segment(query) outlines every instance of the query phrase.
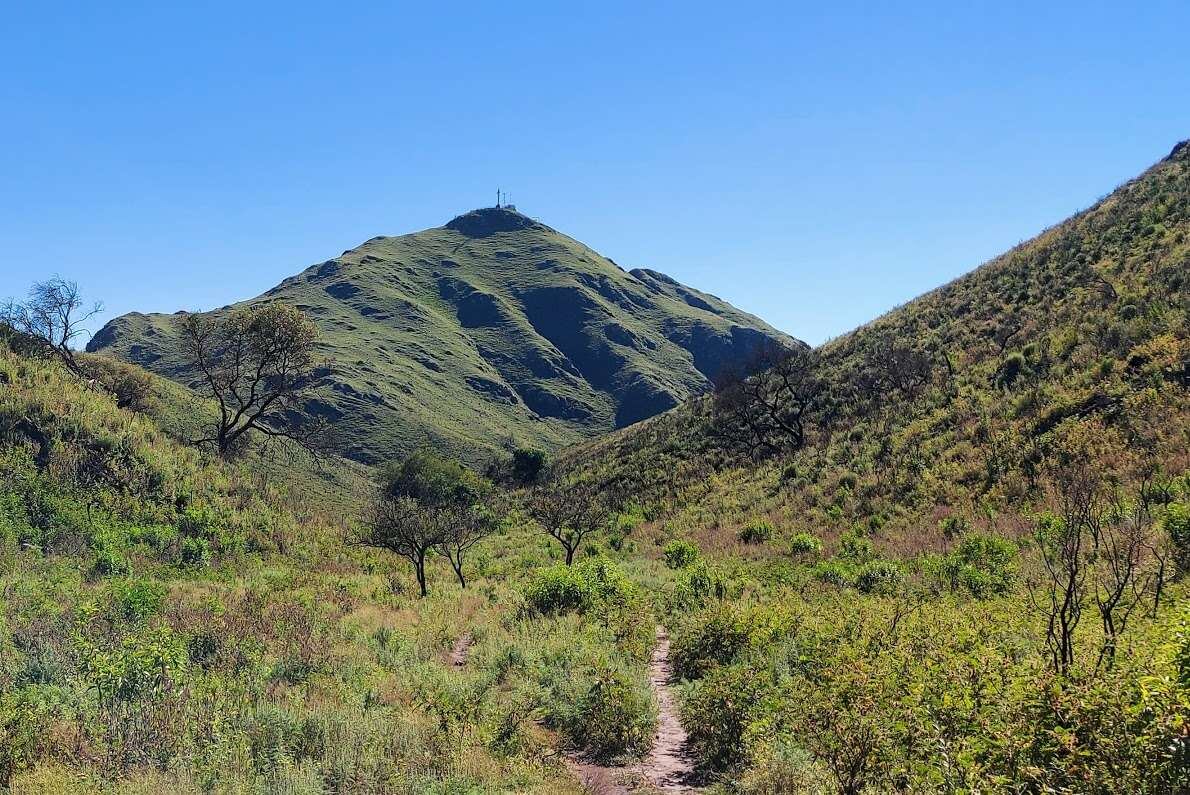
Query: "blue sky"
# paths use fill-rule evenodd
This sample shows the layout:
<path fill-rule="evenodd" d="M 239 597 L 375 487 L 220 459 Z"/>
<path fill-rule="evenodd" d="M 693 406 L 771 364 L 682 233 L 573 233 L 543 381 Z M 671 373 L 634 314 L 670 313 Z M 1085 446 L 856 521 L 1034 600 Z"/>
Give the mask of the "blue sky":
<path fill-rule="evenodd" d="M 205 309 L 258 294 L 292 273 L 379 234 L 400 234 L 442 224 L 461 211 L 492 203 L 497 186 L 509 191 L 521 209 L 630 267 L 652 267 L 718 295 L 813 343 L 837 335 L 967 270 L 1078 210 L 1159 159 L 1190 132 L 1190 5 L 1184 2 L 1104 3 L 519 3 L 331 4 L 14 3 L 6 6 L 0 34 L 0 297 L 23 294 L 30 281 L 55 273 L 75 279 L 109 311 Z"/>

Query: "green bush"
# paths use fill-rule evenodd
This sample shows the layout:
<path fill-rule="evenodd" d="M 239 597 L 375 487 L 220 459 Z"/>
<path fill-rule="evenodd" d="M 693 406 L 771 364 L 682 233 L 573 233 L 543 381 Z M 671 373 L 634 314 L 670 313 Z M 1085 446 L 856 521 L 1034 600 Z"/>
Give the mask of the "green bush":
<path fill-rule="evenodd" d="M 904 574 L 899 566 L 892 561 L 884 560 L 874 560 L 863 565 L 856 574 L 854 585 L 859 590 L 865 593 L 888 593 L 894 591 L 904 578 Z"/>
<path fill-rule="evenodd" d="M 159 613 L 166 597 L 166 588 L 164 584 L 152 581 L 135 579 L 124 579 L 111 582 L 111 592 L 113 611 L 128 622 L 139 622 Z"/>
<path fill-rule="evenodd" d="M 816 554 L 822 552 L 822 541 L 810 533 L 800 532 L 791 537 L 789 543 L 789 550 L 791 554 L 795 555 Z"/>
<path fill-rule="evenodd" d="M 666 566 L 671 569 L 685 569 L 699 559 L 700 552 L 697 546 L 687 540 L 679 539 L 670 542 L 663 548 L 663 555 Z"/>
<path fill-rule="evenodd" d="M 527 448 L 517 448 L 512 452 L 511 469 L 514 480 L 519 484 L 526 485 L 537 482 L 545 468 L 547 460 L 545 452 L 539 449 Z"/>
<path fill-rule="evenodd" d="M 596 759 L 607 760 L 623 756 L 641 756 L 650 748 L 656 724 L 656 708 L 648 687 L 642 683 L 633 682 L 622 672 L 607 667 L 597 671 L 589 688 L 578 700 L 573 709 L 563 720 L 562 728 L 572 743 L 581 747 Z"/>
<path fill-rule="evenodd" d="M 700 767 L 710 771 L 722 772 L 738 765 L 745 758 L 744 737 L 750 724 L 763 708 L 765 695 L 771 687 L 765 676 L 748 666 L 736 665 L 716 668 L 703 678 L 690 685 L 682 702 L 681 712 L 683 724 L 687 727 L 689 748 Z"/>
<path fill-rule="evenodd" d="M 529 610 L 539 614 L 556 614 L 574 611 L 583 612 L 598 607 L 624 606 L 636 597 L 635 588 L 614 563 L 601 556 L 587 559 L 573 566 L 558 565 L 538 570 L 525 588 L 524 593 Z"/>
<path fill-rule="evenodd" d="M 1183 573 L 1190 573 L 1190 503 L 1179 503 L 1169 505 L 1162 519 L 1162 526 L 1170 541 L 1174 551 L 1174 559 L 1179 571 Z"/>
<path fill-rule="evenodd" d="M 762 520 L 758 520 L 747 526 L 739 532 L 738 536 L 740 541 L 747 544 L 757 544 L 766 542 L 770 540 L 773 534 L 773 527 L 769 522 Z"/>
<path fill-rule="evenodd" d="M 207 565 L 211 554 L 209 542 L 205 538 L 191 537 L 182 539 L 180 551 L 180 561 L 183 566 L 194 568 L 200 568 Z"/>
<path fill-rule="evenodd" d="M 727 591 L 727 584 L 721 572 L 701 557 L 681 572 L 675 580 L 670 600 L 672 609 L 686 609 L 704 606 L 710 599 L 723 599 Z"/>
<path fill-rule="evenodd" d="M 1016 546 L 1009 540 L 993 535 L 973 534 L 965 537 L 959 545 L 946 556 L 927 562 L 927 569 L 943 587 L 953 591 L 963 589 L 979 599 L 1008 592 L 1015 578 Z"/>
<path fill-rule="evenodd" d="M 680 678 L 691 680 L 701 678 L 715 668 L 736 661 L 738 656 L 750 646 L 755 628 L 750 615 L 731 605 L 719 605 L 693 617 L 676 636 L 671 645 L 671 660 L 675 674 Z"/>
<path fill-rule="evenodd" d="M 130 572 L 130 564 L 124 556 L 106 547 L 101 547 L 97 552 L 91 568 L 91 577 L 104 577 L 127 576 Z"/>

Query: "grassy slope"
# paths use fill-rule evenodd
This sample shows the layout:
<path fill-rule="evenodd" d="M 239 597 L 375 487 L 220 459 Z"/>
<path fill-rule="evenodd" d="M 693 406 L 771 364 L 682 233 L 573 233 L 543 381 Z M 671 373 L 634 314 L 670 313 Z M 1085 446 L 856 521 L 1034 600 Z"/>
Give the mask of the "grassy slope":
<path fill-rule="evenodd" d="M 1039 497 L 1026 472 L 1059 420 L 1068 416 L 1099 417 L 1131 439 L 1150 436 L 1148 455 L 1173 474 L 1190 467 L 1190 407 L 1185 380 L 1190 361 L 1190 147 L 1184 147 L 1089 209 L 968 274 L 822 347 L 822 371 L 837 395 L 846 395 L 877 346 L 890 339 L 935 352 L 935 381 L 926 395 L 911 405 L 894 397 L 875 406 L 838 399 L 832 432 L 819 415 L 815 437 L 807 449 L 787 460 L 753 463 L 724 457 L 707 437 L 708 400 L 697 400 L 665 415 L 577 447 L 567 454 L 573 465 L 627 480 L 658 517 L 658 536 L 692 534 L 709 547 L 743 551 L 732 532 L 757 518 L 769 518 L 784 534 L 806 529 L 830 538 L 858 523 L 873 527 L 875 543 L 904 553 L 945 546 L 938 520 L 955 513 L 976 524 L 1008 529 L 1015 512 Z M 1014 353 L 1026 357 L 1022 374 L 1009 386 L 997 374 Z M 948 356 L 955 375 L 948 379 L 942 355 Z"/>
<path fill-rule="evenodd" d="M 309 409 L 333 419 L 348 456 L 370 463 L 428 445 L 477 462 L 506 440 L 553 448 L 654 415 L 703 390 L 723 362 L 744 356 L 762 335 L 785 338 L 758 319 L 651 271 L 627 272 L 575 240 L 513 212 L 490 209 L 464 215 L 444 227 L 398 237 L 379 237 L 288 279 L 257 300 L 284 299 L 308 311 L 320 327 L 322 350 L 333 371 L 332 383 Z M 189 378 L 178 357 L 170 316 L 133 314 L 114 320 L 94 338 L 91 347 L 185 382 Z"/>
<path fill-rule="evenodd" d="M 1164 485 L 1171 509 L 1154 502 L 1156 545 L 1174 534 L 1162 523 L 1189 510 L 1190 483 L 1190 147 L 1183 147 L 1088 210 L 968 274 L 823 347 L 822 373 L 831 383 L 833 423 L 820 411 L 809 447 L 779 460 L 743 461 L 718 451 L 709 433 L 710 405 L 705 399 L 568 451 L 563 463 L 588 475 L 627 483 L 647 521 L 617 544 L 657 561 L 668 541 L 691 540 L 709 560 L 679 569 L 663 581 L 683 718 L 697 759 L 732 792 L 1180 792 L 1190 785 L 1190 583 L 1184 575 L 1168 588 L 1162 610 L 1150 613 L 1151 592 L 1133 615 L 1114 667 L 1096 663 L 1103 634 L 1090 593 L 1075 635 L 1075 662 L 1069 676 L 1056 675 L 1047 664 L 1044 571 L 1031 532 L 1036 512 L 1055 505 L 1045 474 L 1066 441 L 1077 438 L 1095 450 L 1096 469 L 1134 500 L 1142 478 Z M 894 396 L 876 405 L 847 399 L 875 349 L 889 340 L 933 351 L 936 371 L 932 386 L 913 401 Z M 1015 539 L 1005 565 L 975 553 L 972 583 L 992 572 L 1006 577 L 1004 589 L 981 594 L 942 572 L 977 532 Z M 739 530 L 770 525 L 770 539 L 745 544 Z M 1106 575 L 1101 560 L 1083 570 L 1092 592 Z M 825 541 L 822 551 L 795 545 L 797 533 Z M 1010 384 L 1003 374 L 1016 353 L 1025 363 Z"/>
<path fill-rule="evenodd" d="M 159 405 L 146 415 L 118 409 L 106 393 L 79 381 L 54 362 L 15 354 L 0 339 L 0 789 L 38 793 L 165 792 L 572 792 L 574 785 L 553 749 L 562 736 L 582 738 L 581 705 L 599 676 L 628 676 L 643 690 L 648 646 L 616 636 L 613 622 L 587 622 L 574 615 L 535 617 L 522 614 L 519 584 L 525 573 L 551 560 L 551 551 L 527 529 L 512 524 L 468 561 L 473 588 L 462 593 L 444 562 L 431 561 L 431 598 L 416 599 L 408 573 L 393 556 L 344 544 L 353 506 L 342 495 L 325 501 L 300 462 L 283 477 L 259 471 L 270 463 L 251 458 L 232 467 L 181 445 L 157 423 L 184 428 L 178 413 L 191 403 L 175 384 L 158 384 Z M 467 671 L 452 671 L 446 654 L 465 631 L 475 639 Z M 651 639 L 649 611 L 635 610 L 629 618 Z M 351 488 L 352 478 L 339 476 L 334 488 Z"/>

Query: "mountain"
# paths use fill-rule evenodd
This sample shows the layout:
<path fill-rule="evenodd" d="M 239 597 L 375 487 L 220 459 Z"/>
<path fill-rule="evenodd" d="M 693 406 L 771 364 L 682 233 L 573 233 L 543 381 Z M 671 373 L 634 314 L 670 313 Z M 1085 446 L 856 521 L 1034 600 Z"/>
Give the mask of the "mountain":
<path fill-rule="evenodd" d="M 344 455 L 369 464 L 428 445 L 474 461 L 506 442 L 554 448 L 656 415 L 705 390 L 724 364 L 747 358 L 765 340 L 793 341 L 757 318 L 652 270 L 626 270 L 575 240 L 510 208 L 485 208 L 461 215 L 442 227 L 397 237 L 376 237 L 334 259 L 314 265 L 246 304 L 282 299 L 306 311 L 319 327 L 321 352 L 327 362 L 328 387 L 305 405 L 305 412 L 333 421 Z M 87 350 L 117 357 L 189 385 L 196 380 L 181 358 L 172 315 L 132 313 L 112 320 L 91 340 Z"/>

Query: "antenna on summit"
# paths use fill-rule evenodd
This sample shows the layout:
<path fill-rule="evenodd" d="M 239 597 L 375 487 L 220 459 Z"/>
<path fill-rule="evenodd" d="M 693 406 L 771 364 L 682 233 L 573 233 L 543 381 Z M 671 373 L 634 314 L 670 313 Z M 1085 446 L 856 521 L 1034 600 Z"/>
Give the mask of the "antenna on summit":
<path fill-rule="evenodd" d="M 498 210 L 501 206 L 501 192 L 498 188 L 497 193 L 497 200 L 496 207 Z"/>

